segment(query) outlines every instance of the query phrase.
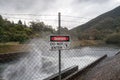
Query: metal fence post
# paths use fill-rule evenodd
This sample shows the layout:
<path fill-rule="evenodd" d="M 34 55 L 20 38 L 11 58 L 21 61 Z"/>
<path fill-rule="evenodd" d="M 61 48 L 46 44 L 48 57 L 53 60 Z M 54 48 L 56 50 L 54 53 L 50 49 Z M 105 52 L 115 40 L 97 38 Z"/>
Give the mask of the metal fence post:
<path fill-rule="evenodd" d="M 58 33 L 60 36 L 61 33 L 61 29 L 60 31 L 61 27 L 61 13 L 59 11 L 58 16 Z M 59 80 L 61 80 L 61 50 L 59 50 Z"/>

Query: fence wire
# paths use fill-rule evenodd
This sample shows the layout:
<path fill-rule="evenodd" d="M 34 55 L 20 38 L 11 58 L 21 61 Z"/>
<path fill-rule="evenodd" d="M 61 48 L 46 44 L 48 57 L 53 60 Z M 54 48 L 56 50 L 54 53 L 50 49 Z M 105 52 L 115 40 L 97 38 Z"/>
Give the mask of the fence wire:
<path fill-rule="evenodd" d="M 0 76 L 2 80 L 42 80 L 56 73 L 58 73 L 58 51 L 51 51 L 50 48 L 49 37 L 48 37 L 44 39 L 36 38 L 38 39 L 33 39 L 27 43 L 21 48 L 24 52 L 26 50 L 29 52 L 25 55 L 18 58 L 20 59 L 15 59 L 11 61 L 3 63 L 0 63 Z M 61 50 L 62 58 L 62 70 L 64 70 L 70 67 L 75 65 L 79 66 L 79 69 L 83 69 L 83 68 L 96 60 L 100 57 L 104 55 L 104 54 L 108 54 L 108 56 L 113 56 L 119 50 L 118 48 L 104 47 L 89 47 L 91 46 L 84 47 L 80 46 L 76 48 L 75 49 L 72 45 L 70 50 Z M 71 39 L 71 45 L 75 44 L 73 39 L 72 41 Z M 14 54 L 17 55 L 17 54 L 18 53 Z M 78 44 L 77 42 L 76 44 Z M 9 57 L 11 57 L 10 55 Z"/>

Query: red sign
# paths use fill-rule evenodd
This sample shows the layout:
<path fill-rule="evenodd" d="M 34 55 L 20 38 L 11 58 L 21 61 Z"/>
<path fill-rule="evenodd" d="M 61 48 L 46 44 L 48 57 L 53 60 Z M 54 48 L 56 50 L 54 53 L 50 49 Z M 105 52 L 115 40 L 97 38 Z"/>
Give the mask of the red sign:
<path fill-rule="evenodd" d="M 66 42 L 70 41 L 70 40 L 69 36 L 50 36 L 50 41 L 55 42 Z"/>

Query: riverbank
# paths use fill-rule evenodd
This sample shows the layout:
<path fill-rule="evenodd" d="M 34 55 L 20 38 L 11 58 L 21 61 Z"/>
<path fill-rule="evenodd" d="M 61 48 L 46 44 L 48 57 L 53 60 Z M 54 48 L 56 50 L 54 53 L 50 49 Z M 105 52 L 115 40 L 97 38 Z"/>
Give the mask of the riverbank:
<path fill-rule="evenodd" d="M 0 63 L 4 63 L 7 62 L 18 59 L 22 56 L 23 56 L 27 53 L 29 52 L 28 49 L 28 48 L 27 44 L 21 44 L 13 42 L 9 43 L 3 43 L 5 44 L 1 43 L 0 46 Z"/>
<path fill-rule="evenodd" d="M 23 56 L 24 56 L 29 52 L 14 52 L 12 53 L 0 54 L 0 63 L 4 63 L 8 62 L 13 61 L 22 57 Z"/>
<path fill-rule="evenodd" d="M 88 46 L 97 46 L 95 47 L 100 46 L 113 46 L 120 47 L 119 45 L 113 44 L 106 44 L 106 42 L 102 40 L 79 40 L 75 41 L 72 41 L 71 44 L 71 48 L 76 48 Z"/>
<path fill-rule="evenodd" d="M 100 40 L 78 40 L 76 41 L 72 41 L 71 46 L 72 47 L 74 48 L 82 46 L 82 47 L 87 46 L 95 46 L 106 45 L 106 43 L 104 41 Z"/>
<path fill-rule="evenodd" d="M 0 43 L 0 54 L 3 54 L 17 52 L 24 52 L 28 51 L 28 48 L 27 44 L 20 44 L 16 42 L 10 42 L 8 43 Z"/>

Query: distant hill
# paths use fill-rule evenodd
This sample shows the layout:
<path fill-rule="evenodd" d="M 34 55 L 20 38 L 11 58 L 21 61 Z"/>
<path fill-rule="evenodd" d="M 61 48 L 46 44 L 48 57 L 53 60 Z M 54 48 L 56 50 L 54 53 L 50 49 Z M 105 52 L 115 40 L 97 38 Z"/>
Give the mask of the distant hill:
<path fill-rule="evenodd" d="M 120 32 L 120 6 L 110 11 L 99 16 L 94 19 L 93 19 L 85 24 L 78 26 L 70 30 L 71 33 L 77 34 L 77 35 L 81 40 L 81 38 L 90 39 L 103 39 L 109 35 L 115 33 Z"/>

